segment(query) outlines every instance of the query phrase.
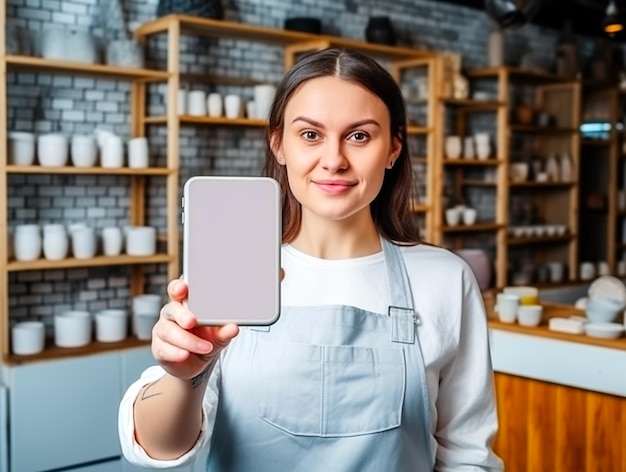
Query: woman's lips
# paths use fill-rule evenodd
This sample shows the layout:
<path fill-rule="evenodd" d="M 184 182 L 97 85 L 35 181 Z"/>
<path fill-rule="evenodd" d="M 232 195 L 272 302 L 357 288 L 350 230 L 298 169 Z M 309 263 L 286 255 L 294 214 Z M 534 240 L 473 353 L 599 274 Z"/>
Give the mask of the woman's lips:
<path fill-rule="evenodd" d="M 347 191 L 352 187 L 356 185 L 354 182 L 343 180 L 315 180 L 314 183 L 321 189 L 328 193 L 335 194 L 340 194 Z"/>

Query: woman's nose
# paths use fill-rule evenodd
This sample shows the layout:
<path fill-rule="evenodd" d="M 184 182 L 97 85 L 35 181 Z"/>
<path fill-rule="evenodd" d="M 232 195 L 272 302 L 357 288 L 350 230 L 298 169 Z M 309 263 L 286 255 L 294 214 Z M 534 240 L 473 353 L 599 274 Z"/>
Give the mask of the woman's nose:
<path fill-rule="evenodd" d="M 333 172 L 347 168 L 348 164 L 343 146 L 341 141 L 329 140 L 322 150 L 322 155 L 320 159 L 322 167 Z"/>

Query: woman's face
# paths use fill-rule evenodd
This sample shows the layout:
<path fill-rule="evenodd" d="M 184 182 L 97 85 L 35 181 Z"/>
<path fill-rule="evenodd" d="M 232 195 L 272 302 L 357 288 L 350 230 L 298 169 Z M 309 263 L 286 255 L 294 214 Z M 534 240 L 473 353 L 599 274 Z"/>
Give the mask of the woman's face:
<path fill-rule="evenodd" d="M 278 163 L 285 166 L 291 191 L 302 206 L 303 221 L 313 216 L 335 221 L 343 220 L 364 213 L 369 217 L 369 206 L 381 188 L 386 168 L 395 160 L 401 149 L 401 142 L 390 135 L 390 119 L 388 109 L 381 99 L 358 84 L 333 77 L 322 77 L 307 81 L 293 94 L 285 108 L 283 137 L 282 142 L 274 142 L 272 147 Z"/>

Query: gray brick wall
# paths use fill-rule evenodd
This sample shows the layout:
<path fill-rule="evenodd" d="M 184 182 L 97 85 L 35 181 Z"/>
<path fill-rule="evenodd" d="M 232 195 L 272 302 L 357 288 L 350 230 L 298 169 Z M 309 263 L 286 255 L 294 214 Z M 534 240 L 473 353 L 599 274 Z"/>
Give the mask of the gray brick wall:
<path fill-rule="evenodd" d="M 258 25 L 281 27 L 285 18 L 295 16 L 321 17 L 325 33 L 362 40 L 369 16 L 389 15 L 401 44 L 441 51 L 447 50 L 462 53 L 464 67 L 484 66 L 486 43 L 491 23 L 484 12 L 431 0 L 401 0 L 390 2 L 371 0 L 298 0 L 224 0 L 227 19 Z M 90 133 L 98 126 L 129 138 L 129 86 L 126 82 L 30 73 L 9 73 L 8 113 L 10 129 L 37 132 Z M 129 210 L 128 178 L 121 176 L 10 175 L 8 188 L 10 225 L 26 222 L 86 222 L 98 228 L 112 224 L 123 225 L 127 223 Z M 69 308 L 97 310 L 106 307 L 128 307 L 129 275 L 127 267 L 87 269 L 19 272 L 10 275 L 10 307 L 12 320 L 38 316 L 51 325 L 51 314 Z M 259 173 L 263 156 L 263 129 L 182 127 L 180 132 L 181 182 L 197 174 L 246 175 Z M 260 81 L 277 82 L 282 74 L 282 52 L 280 48 L 238 41 L 185 37 L 181 47 L 182 72 L 249 77 Z M 8 24 L 29 29 L 33 45 L 46 27 L 57 25 L 91 31 L 100 38 L 124 37 L 115 16 L 101 14 L 102 6 L 115 7 L 115 0 L 7 0 Z M 549 68 L 553 60 L 553 47 L 558 37 L 558 32 L 530 25 L 507 33 L 507 62 L 515 64 L 527 44 L 536 52 L 538 62 Z M 163 179 L 155 177 L 149 183 L 148 223 L 165 229 L 165 195 Z M 127 0 L 123 2 L 123 14 L 130 25 L 154 18 L 157 0 Z M 147 130 L 155 164 L 165 161 L 165 131 L 162 126 L 149 126 Z M 146 59 L 149 66 L 163 67 L 166 58 L 164 37 L 150 40 Z M 147 290 L 164 293 L 166 281 L 163 267 L 147 267 Z M 165 108 L 163 85 L 151 85 L 148 106 L 151 113 L 162 113 Z M 493 212 L 493 197 L 472 193 L 467 197 L 485 213 Z M 252 97 L 252 88 L 193 84 L 208 91 L 235 92 Z M 100 24 L 103 18 L 113 18 L 113 25 Z M 582 44 L 586 54 L 589 50 L 589 41 Z M 424 168 L 416 166 L 422 176 Z M 418 141 L 416 149 L 424 148 Z"/>

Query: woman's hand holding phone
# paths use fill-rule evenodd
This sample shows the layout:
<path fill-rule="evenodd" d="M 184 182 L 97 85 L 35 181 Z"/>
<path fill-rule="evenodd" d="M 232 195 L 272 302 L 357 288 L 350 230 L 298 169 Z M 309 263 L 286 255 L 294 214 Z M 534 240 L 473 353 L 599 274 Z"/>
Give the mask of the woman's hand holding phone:
<path fill-rule="evenodd" d="M 239 332 L 239 327 L 232 323 L 219 326 L 205 326 L 199 325 L 195 316 L 184 304 L 188 294 L 188 287 L 185 281 L 177 279 L 170 282 L 168 286 L 168 294 L 170 301 L 161 310 L 160 316 L 153 330 L 152 343 L 152 353 L 157 362 L 172 376 L 182 379 L 192 379 L 204 371 L 210 363 L 216 359 L 220 353 Z"/>

